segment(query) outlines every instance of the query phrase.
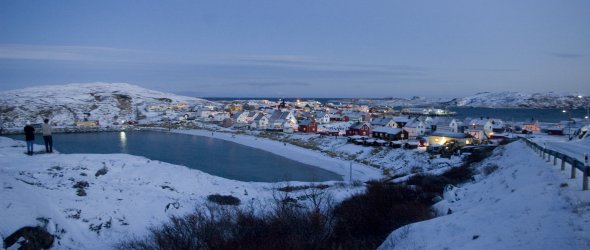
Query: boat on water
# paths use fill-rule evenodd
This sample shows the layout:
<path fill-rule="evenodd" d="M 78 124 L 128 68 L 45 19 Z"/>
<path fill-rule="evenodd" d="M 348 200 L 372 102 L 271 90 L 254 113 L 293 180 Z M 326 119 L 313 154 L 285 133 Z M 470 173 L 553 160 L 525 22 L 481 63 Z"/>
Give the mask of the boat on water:
<path fill-rule="evenodd" d="M 401 110 L 402 115 L 403 114 L 412 115 L 417 115 L 438 116 L 453 116 L 457 115 L 457 112 L 449 111 L 445 109 L 431 108 L 405 108 Z"/>

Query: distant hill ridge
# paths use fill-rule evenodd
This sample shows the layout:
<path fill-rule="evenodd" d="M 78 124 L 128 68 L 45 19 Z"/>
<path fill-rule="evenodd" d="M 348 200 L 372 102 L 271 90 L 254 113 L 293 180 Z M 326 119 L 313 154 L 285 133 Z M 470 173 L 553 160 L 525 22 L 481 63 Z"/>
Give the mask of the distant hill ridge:
<path fill-rule="evenodd" d="M 92 120 L 98 120 L 103 123 L 110 124 L 117 121 L 144 119 L 159 115 L 146 111 L 149 105 L 172 103 L 186 103 L 190 106 L 209 103 L 207 100 L 151 90 L 125 83 L 77 83 L 73 84 L 40 86 L 0 92 L 0 110 L 2 126 L 6 128 L 19 127 L 29 121 L 33 123 L 40 123 L 46 116 L 59 125 L 71 125 L 78 121 L 85 119 Z"/>
<path fill-rule="evenodd" d="M 575 94 L 558 94 L 553 92 L 543 93 L 533 93 L 533 94 L 517 92 L 507 92 L 496 92 L 498 93 L 484 92 L 478 93 L 472 96 L 466 97 L 447 99 L 437 98 L 439 99 L 431 99 L 420 97 L 412 97 L 411 99 L 401 98 L 390 98 L 382 103 L 392 106 L 428 106 L 451 107 L 475 107 L 498 108 L 586 108 L 590 103 L 590 97 L 586 96 L 579 97 Z"/>

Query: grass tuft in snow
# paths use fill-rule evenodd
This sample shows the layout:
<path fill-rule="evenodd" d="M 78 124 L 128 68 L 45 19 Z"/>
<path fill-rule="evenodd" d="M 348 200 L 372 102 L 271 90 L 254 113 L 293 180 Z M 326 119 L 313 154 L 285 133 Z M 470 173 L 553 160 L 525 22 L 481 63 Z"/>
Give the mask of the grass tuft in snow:
<path fill-rule="evenodd" d="M 208 201 L 221 205 L 231 205 L 235 206 L 240 205 L 241 202 L 239 198 L 230 195 L 226 195 L 215 194 L 211 195 L 210 195 L 207 197 Z"/>
<path fill-rule="evenodd" d="M 17 249 L 47 249 L 51 248 L 54 242 L 55 237 L 48 232 L 45 228 L 38 226 L 35 227 L 27 226 L 21 228 L 10 235 L 4 239 L 4 247 L 7 249 L 18 243 L 20 245 Z"/>

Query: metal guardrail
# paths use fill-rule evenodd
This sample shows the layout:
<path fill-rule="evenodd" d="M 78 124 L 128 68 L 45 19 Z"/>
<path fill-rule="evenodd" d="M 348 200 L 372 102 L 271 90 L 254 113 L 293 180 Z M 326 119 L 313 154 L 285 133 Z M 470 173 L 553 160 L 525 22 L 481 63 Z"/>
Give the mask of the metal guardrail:
<path fill-rule="evenodd" d="M 585 155 L 585 162 L 580 161 L 575 158 L 559 152 L 554 150 L 548 149 L 537 144 L 525 138 L 522 138 L 528 146 L 532 148 L 539 156 L 546 160 L 550 162 L 553 156 L 553 165 L 557 165 L 557 160 L 560 159 L 561 169 L 563 171 L 565 171 L 566 165 L 570 164 L 570 178 L 575 180 L 576 176 L 576 169 L 581 171 L 583 174 L 582 180 L 583 182 L 583 190 L 588 190 L 588 180 L 590 173 L 590 167 L 588 164 L 588 154 Z"/>

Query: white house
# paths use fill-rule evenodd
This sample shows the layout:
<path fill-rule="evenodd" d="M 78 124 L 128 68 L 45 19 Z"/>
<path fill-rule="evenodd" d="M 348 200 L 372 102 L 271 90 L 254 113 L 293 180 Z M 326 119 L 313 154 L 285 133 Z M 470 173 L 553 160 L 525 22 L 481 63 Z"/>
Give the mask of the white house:
<path fill-rule="evenodd" d="M 456 119 L 452 119 L 449 125 L 451 132 L 456 133 L 460 133 L 462 129 L 461 129 L 463 125 L 463 122 Z"/>
<path fill-rule="evenodd" d="M 408 123 L 412 121 L 412 119 L 407 116 L 403 115 L 405 116 L 399 116 L 393 117 L 393 119 L 397 125 L 398 128 L 402 128 L 403 127 Z"/>
<path fill-rule="evenodd" d="M 292 111 L 285 111 L 275 110 L 269 119 L 269 125 L 268 129 L 279 130 L 283 130 L 285 124 L 289 124 L 289 126 L 294 126 L 298 123 Z"/>
<path fill-rule="evenodd" d="M 236 122 L 239 123 L 244 123 L 248 124 L 253 122 L 255 118 L 259 115 L 259 113 L 255 111 L 244 111 L 236 118 Z"/>
<path fill-rule="evenodd" d="M 326 113 L 322 112 L 316 112 L 315 115 L 316 122 L 320 123 L 321 124 L 325 124 L 330 123 L 330 115 Z"/>
<path fill-rule="evenodd" d="M 216 112 L 212 114 L 213 118 L 212 117 L 212 121 L 219 122 L 221 122 L 227 118 L 230 118 L 230 116 L 229 112 L 225 112 L 219 111 L 221 112 Z"/>
<path fill-rule="evenodd" d="M 287 119 L 283 124 L 282 126 L 283 128 L 283 132 L 288 133 L 293 133 L 293 132 L 298 130 L 298 124 L 296 120 L 295 121 Z"/>
<path fill-rule="evenodd" d="M 234 118 L 236 122 L 242 124 L 247 123 L 246 120 L 247 114 L 248 116 L 248 111 L 239 112 L 239 111 L 234 114 Z"/>
<path fill-rule="evenodd" d="M 467 125 L 469 129 L 476 129 L 481 130 L 488 136 L 492 133 L 495 127 L 497 129 L 504 126 L 504 124 L 502 120 L 498 119 L 488 119 L 480 118 L 478 119 L 472 119 Z"/>
<path fill-rule="evenodd" d="M 266 130 L 267 129 L 269 124 L 269 120 L 267 116 L 262 114 L 258 116 L 250 123 L 250 129 Z"/>
<path fill-rule="evenodd" d="M 417 136 L 421 136 L 425 135 L 426 131 L 426 125 L 421 121 L 417 119 L 415 119 L 410 122 L 406 124 L 403 128 L 408 134 L 409 139 L 413 139 L 417 137 Z"/>
<path fill-rule="evenodd" d="M 392 117 L 379 117 L 381 118 L 376 118 L 371 121 L 371 125 L 374 127 L 384 127 L 397 128 L 399 127 Z"/>
<path fill-rule="evenodd" d="M 435 117 L 431 119 L 429 123 L 431 124 L 427 125 L 431 130 L 431 132 L 436 132 L 434 131 L 441 132 L 452 132 L 452 128 L 450 126 L 452 120 L 448 117 Z"/>

